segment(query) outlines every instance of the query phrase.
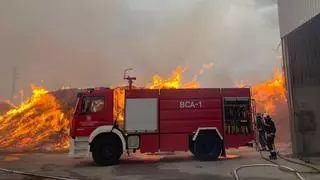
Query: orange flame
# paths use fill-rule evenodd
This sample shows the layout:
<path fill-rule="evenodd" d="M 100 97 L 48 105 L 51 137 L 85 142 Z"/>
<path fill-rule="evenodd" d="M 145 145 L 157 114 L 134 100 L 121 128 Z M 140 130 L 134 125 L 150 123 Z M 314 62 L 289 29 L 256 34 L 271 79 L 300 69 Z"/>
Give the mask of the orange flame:
<path fill-rule="evenodd" d="M 267 81 L 255 84 L 251 86 L 252 91 L 253 99 L 255 99 L 257 106 L 257 111 L 261 112 L 265 112 L 274 115 L 275 113 L 276 108 L 276 104 L 278 104 L 278 102 L 285 102 L 287 101 L 286 94 L 286 90 L 284 82 L 284 76 L 278 67 L 275 71 L 273 78 Z M 238 82 L 237 87 L 241 87 L 250 86 L 245 82 L 243 81 L 239 83 Z"/>
<path fill-rule="evenodd" d="M 32 86 L 33 92 L 32 97 L 22 103 L 17 107 L 15 107 L 3 115 L 0 116 L 0 147 L 7 150 L 11 149 L 28 150 L 49 150 L 53 151 L 60 150 L 65 150 L 69 147 L 68 136 L 69 128 L 71 117 L 68 117 L 64 114 L 72 114 L 69 112 L 63 112 L 58 101 L 55 97 L 42 87 Z M 194 80 L 186 83 L 182 83 L 182 76 L 185 70 L 180 67 L 177 67 L 170 77 L 166 80 L 157 75 L 152 78 L 153 82 L 145 87 L 150 89 L 161 88 L 198 88 L 201 86 Z M 124 98 L 124 86 L 114 89 L 114 111 L 115 119 L 119 120 L 123 120 Z"/>
<path fill-rule="evenodd" d="M 45 149 L 53 151 L 65 150 L 69 147 L 68 136 L 69 128 L 71 117 L 71 110 L 63 111 L 60 104 L 54 96 L 42 87 L 32 86 L 33 92 L 32 97 L 22 103 L 17 107 L 15 107 L 6 113 L 0 116 L 0 147 L 7 150 L 9 149 L 36 150 Z M 274 76 L 271 80 L 253 85 L 252 88 L 253 96 L 258 105 L 258 111 L 265 111 L 270 113 L 274 113 L 276 107 L 277 101 L 286 101 L 284 82 L 284 78 L 279 69 L 277 69 Z M 202 74 L 204 70 L 212 68 L 214 64 L 210 63 L 211 64 L 204 65 L 194 79 L 183 84 L 183 74 L 186 70 L 178 66 L 168 79 L 163 79 L 158 75 L 154 75 L 151 83 L 142 88 L 156 89 L 167 88 L 199 88 L 200 86 L 196 79 L 198 75 Z M 122 86 L 114 89 L 114 115 L 116 120 L 123 120 L 124 98 L 124 93 L 125 87 Z M 238 87 L 244 87 L 247 83 L 237 84 Z"/>
<path fill-rule="evenodd" d="M 32 86 L 33 94 L 31 98 L 24 102 L 19 106 L 12 109 L 0 117 L 1 126 L 0 127 L 0 147 L 4 149 L 16 149 L 14 148 L 33 150 L 39 150 L 39 148 L 44 148 L 50 150 L 56 150 L 68 148 L 68 139 L 67 135 L 68 131 L 69 121 L 65 116 L 61 109 L 59 104 L 54 96 L 50 94 L 44 89 L 42 87 Z"/>
<path fill-rule="evenodd" d="M 181 82 L 183 81 L 182 76 L 185 71 L 186 70 L 179 66 L 172 72 L 168 79 L 163 79 L 158 75 L 157 74 L 153 75 L 152 79 L 152 83 L 149 84 L 142 88 L 153 89 L 167 89 L 172 88 L 176 89 L 181 88 L 199 88 L 200 86 L 198 82 L 195 79 L 185 83 Z M 124 119 L 124 102 L 125 90 L 124 86 L 113 89 L 115 90 L 114 91 L 114 115 L 115 119 L 120 121 Z M 211 63 L 208 65 L 203 65 L 202 69 L 200 71 L 201 75 L 206 69 L 209 69 L 214 65 Z"/>
<path fill-rule="evenodd" d="M 185 69 L 184 69 L 179 66 L 175 70 L 167 80 L 164 80 L 158 75 L 157 74 L 152 77 L 152 83 L 147 85 L 146 88 L 151 89 L 155 89 L 172 88 L 176 89 L 181 88 L 198 88 L 201 86 L 195 81 L 197 80 L 193 80 L 191 81 L 186 83 L 182 83 L 182 76 L 185 71 Z"/>

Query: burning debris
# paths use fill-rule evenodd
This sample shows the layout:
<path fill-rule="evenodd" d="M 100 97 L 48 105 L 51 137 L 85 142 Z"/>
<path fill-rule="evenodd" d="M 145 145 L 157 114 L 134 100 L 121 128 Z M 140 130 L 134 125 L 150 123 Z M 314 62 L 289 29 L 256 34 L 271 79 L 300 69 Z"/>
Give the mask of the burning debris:
<path fill-rule="evenodd" d="M 29 151 L 45 150 L 50 151 L 64 151 L 68 149 L 69 145 L 68 137 L 69 131 L 69 127 L 76 101 L 76 94 L 82 90 L 76 89 L 66 89 L 50 92 L 41 87 L 33 86 L 33 96 L 17 107 L 13 107 L 11 110 L 0 116 L 0 147 L 4 150 L 8 151 L 12 150 Z M 266 82 L 260 83 L 252 86 L 253 96 L 257 103 L 257 111 L 264 112 L 268 112 L 273 115 L 278 125 L 285 127 L 288 123 L 287 116 L 285 89 L 283 83 L 283 77 L 280 71 L 276 71 L 274 78 Z M 182 83 L 182 75 L 186 70 L 178 66 L 168 79 L 163 79 L 158 75 L 154 75 L 151 83 L 142 88 L 156 89 L 159 88 L 199 88 L 200 86 L 196 79 L 197 75 L 192 81 L 186 83 Z M 114 88 L 114 117 L 118 120 L 123 120 L 124 98 L 124 94 L 125 86 Z M 213 64 L 207 64 L 199 71 L 200 76 L 204 70 L 212 68 Z M 245 86 L 243 84 L 237 86 Z"/>
<path fill-rule="evenodd" d="M 0 145 L 2 149 L 11 150 L 41 150 L 41 148 L 49 150 L 57 150 L 66 149 L 68 146 L 68 138 L 67 134 L 70 121 L 62 110 L 60 105 L 55 97 L 43 88 L 35 86 L 32 86 L 33 94 L 31 98 L 24 102 L 19 106 L 12 109 L 0 117 L 1 126 L 0 127 Z"/>

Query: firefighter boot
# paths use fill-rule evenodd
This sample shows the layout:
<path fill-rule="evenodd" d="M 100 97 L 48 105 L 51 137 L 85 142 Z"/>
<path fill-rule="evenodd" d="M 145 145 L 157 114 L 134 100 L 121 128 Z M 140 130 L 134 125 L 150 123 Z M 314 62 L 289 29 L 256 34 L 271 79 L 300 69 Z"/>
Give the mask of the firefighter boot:
<path fill-rule="evenodd" d="M 271 152 L 271 155 L 269 157 L 270 160 L 276 160 L 277 159 L 277 155 L 276 152 Z"/>

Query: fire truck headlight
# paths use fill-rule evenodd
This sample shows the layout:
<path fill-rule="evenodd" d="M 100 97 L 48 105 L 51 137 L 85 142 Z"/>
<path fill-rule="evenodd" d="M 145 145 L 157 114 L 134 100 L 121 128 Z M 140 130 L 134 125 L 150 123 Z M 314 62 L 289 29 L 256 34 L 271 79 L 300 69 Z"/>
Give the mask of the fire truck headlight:
<path fill-rule="evenodd" d="M 128 138 L 127 142 L 129 150 L 130 149 L 138 149 L 139 147 L 139 142 L 140 144 L 139 140 L 140 140 L 138 135 L 129 135 Z"/>

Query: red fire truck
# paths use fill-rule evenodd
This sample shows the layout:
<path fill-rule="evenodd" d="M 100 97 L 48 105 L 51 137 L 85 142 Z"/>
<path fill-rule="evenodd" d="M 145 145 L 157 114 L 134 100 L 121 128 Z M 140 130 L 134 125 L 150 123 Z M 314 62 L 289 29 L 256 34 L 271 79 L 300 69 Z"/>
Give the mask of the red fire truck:
<path fill-rule="evenodd" d="M 254 140 L 253 124 L 253 107 L 249 88 L 210 88 L 188 89 L 134 89 L 130 88 L 125 91 L 124 119 L 122 127 L 114 117 L 113 111 L 114 101 L 113 89 L 105 88 L 90 89 L 78 95 L 78 102 L 75 111 L 70 132 L 71 139 L 70 154 L 73 157 L 80 157 L 92 155 L 95 162 L 100 165 L 111 165 L 119 163 L 119 159 L 123 153 L 136 152 L 146 153 L 182 151 L 190 151 L 198 160 L 215 160 L 220 156 L 226 156 L 225 148 L 235 148 L 248 145 Z"/>

